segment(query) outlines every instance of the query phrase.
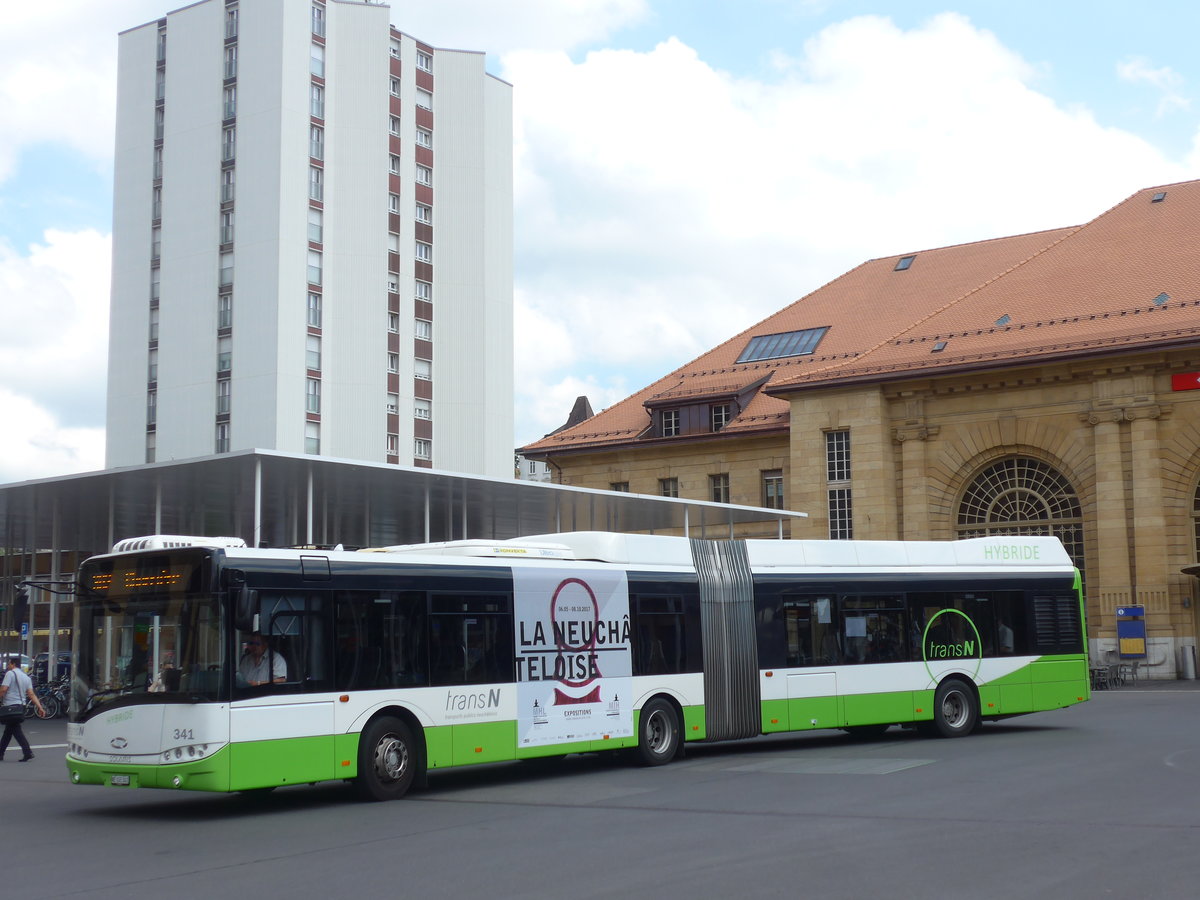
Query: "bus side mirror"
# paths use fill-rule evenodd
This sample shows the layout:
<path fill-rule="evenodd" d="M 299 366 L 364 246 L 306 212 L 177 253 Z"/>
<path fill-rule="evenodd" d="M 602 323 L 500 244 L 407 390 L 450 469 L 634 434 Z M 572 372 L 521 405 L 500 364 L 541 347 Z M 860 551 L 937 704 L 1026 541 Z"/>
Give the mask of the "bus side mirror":
<path fill-rule="evenodd" d="M 253 632 L 258 630 L 258 612 L 259 600 L 257 591 L 243 586 L 234 591 L 234 624 L 239 631 Z"/>

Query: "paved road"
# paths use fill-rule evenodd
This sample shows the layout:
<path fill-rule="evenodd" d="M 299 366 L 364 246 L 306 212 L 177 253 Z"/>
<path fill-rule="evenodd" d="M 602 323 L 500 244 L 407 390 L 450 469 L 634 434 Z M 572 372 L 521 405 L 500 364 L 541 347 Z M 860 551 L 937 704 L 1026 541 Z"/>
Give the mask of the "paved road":
<path fill-rule="evenodd" d="M 863 744 L 830 732 L 689 749 L 686 760 L 661 769 L 638 769 L 595 757 L 571 757 L 554 765 L 505 764 L 433 775 L 430 790 L 396 803 L 361 804 L 341 785 L 291 788 L 261 799 L 70 786 L 62 761 L 63 722 L 30 724 L 37 760 L 0 763 L 0 807 L 29 869 L 5 881 L 6 895 L 27 900 L 52 897 L 155 898 L 457 897 L 588 898 L 653 894 L 657 897 L 986 898 L 1194 898 L 1200 894 L 1200 695 L 1197 683 L 1156 683 L 1097 693 L 1088 705 L 993 724 L 967 740 L 928 739 L 894 729 L 882 740 Z"/>

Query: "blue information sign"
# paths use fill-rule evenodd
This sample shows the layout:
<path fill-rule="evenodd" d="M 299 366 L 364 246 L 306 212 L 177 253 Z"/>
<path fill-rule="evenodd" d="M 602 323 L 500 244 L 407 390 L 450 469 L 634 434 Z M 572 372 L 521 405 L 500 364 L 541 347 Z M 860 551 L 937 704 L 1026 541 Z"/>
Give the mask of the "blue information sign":
<path fill-rule="evenodd" d="M 20 635 L 22 639 L 26 639 L 29 635 L 29 622 L 22 622 L 20 628 Z"/>

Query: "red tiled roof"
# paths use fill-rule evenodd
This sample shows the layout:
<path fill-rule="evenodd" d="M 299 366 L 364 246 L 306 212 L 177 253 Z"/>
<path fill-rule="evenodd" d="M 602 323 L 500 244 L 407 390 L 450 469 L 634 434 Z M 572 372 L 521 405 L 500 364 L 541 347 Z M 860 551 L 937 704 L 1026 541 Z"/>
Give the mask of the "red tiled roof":
<path fill-rule="evenodd" d="M 976 369 L 1132 347 L 1195 341 L 1200 335 L 1200 270 L 1196 263 L 1200 232 L 1200 181 L 1143 190 L 1084 226 L 1065 228 L 887 257 L 866 262 L 583 423 L 528 445 L 526 453 L 594 449 L 631 444 L 652 424 L 646 405 L 735 395 L 766 379 L 723 433 L 775 431 L 787 426 L 789 404 L 771 394 L 787 394 L 790 388 L 915 376 L 921 373 Z M 739 364 L 736 360 L 752 337 L 829 326 L 829 330 L 811 355 Z M 909 269 L 894 270 L 903 256 L 914 256 Z M 1153 299 L 1163 292 L 1171 298 L 1159 307 Z M 1155 203 L 1150 198 L 1165 190 L 1165 200 Z M 936 342 L 946 342 L 943 350 L 932 352 Z"/>

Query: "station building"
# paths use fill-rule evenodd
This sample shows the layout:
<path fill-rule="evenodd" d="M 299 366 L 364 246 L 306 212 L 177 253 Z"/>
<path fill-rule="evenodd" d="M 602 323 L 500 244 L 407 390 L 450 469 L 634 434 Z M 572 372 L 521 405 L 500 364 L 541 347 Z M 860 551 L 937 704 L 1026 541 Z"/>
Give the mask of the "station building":
<path fill-rule="evenodd" d="M 1118 612 L 1141 606 L 1148 639 L 1141 670 L 1152 677 L 1174 677 L 1195 667 L 1197 579 L 1182 571 L 1200 558 L 1200 181 L 1144 189 L 1084 225 L 871 259 L 583 423 L 522 447 L 525 458 L 545 460 L 561 484 L 805 511 L 809 518 L 789 520 L 790 538 L 954 539 L 991 534 L 1051 534 L 1060 538 L 1084 576 L 1091 653 L 1098 662 L 1116 660 Z"/>

